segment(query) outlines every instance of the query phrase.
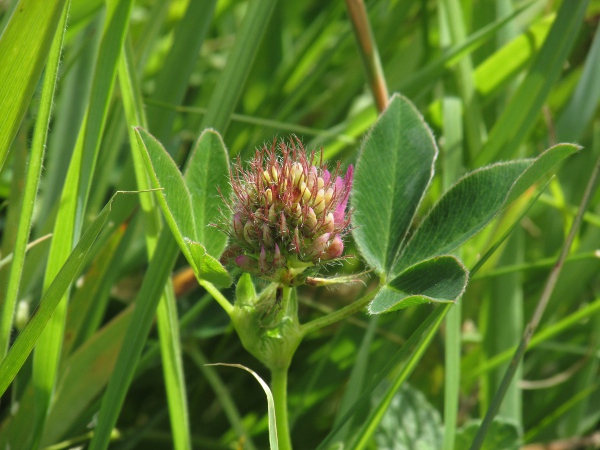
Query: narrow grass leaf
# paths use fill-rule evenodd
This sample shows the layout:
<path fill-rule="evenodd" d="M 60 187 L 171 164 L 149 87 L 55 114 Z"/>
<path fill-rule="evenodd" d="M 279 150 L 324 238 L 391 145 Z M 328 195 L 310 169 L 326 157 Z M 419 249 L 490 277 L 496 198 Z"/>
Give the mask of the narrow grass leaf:
<path fill-rule="evenodd" d="M 174 448 L 178 450 L 186 450 L 191 448 L 191 435 L 189 427 L 189 418 L 181 349 L 176 300 L 172 281 L 167 281 L 157 311 L 157 321 L 163 369 Z M 142 161 L 143 157 L 134 127 L 146 124 L 141 92 L 137 83 L 136 73 L 133 66 L 133 60 L 131 46 L 126 42 L 119 66 L 119 77 L 127 119 L 129 126 L 129 137 L 138 188 L 143 189 L 149 188 L 146 172 Z M 146 224 L 145 234 L 147 255 L 149 259 L 153 258 L 156 247 L 157 234 L 162 224 L 160 214 L 155 206 L 155 198 L 151 196 L 141 198 Z"/>
<path fill-rule="evenodd" d="M 477 159 L 478 163 L 489 162 L 497 158 L 507 158 L 514 154 L 519 145 L 536 122 L 536 118 L 552 87 L 558 77 L 582 23 L 588 0 L 573 0 L 561 4 L 555 21 L 542 48 L 536 57 L 528 74 L 515 93 L 509 104 L 503 112 L 491 131 L 488 139 Z"/>
<path fill-rule="evenodd" d="M 510 450 L 516 450 L 520 448 L 520 434 L 519 429 L 513 421 L 498 417 L 494 419 L 490 428 L 488 438 L 482 447 L 482 450 L 495 450 L 499 449 Z M 472 441 L 480 425 L 480 421 L 471 421 L 461 428 L 456 437 L 455 447 L 458 449 L 466 449 Z"/>
<path fill-rule="evenodd" d="M 210 26 L 215 6 L 217 0 L 209 0 L 200 2 L 195 1 L 189 2 L 185 14 L 178 25 L 174 32 L 173 44 L 169 52 L 166 56 L 162 67 L 156 78 L 156 88 L 151 99 L 176 105 L 180 104 L 183 99 L 188 88 L 188 81 L 196 66 L 197 61 L 203 43 Z M 156 106 L 148 108 L 148 128 L 159 141 L 166 142 L 170 137 L 170 132 L 176 117 L 176 111 L 167 111 Z"/>
<path fill-rule="evenodd" d="M 455 302 L 463 293 L 466 287 L 468 279 L 468 271 L 457 257 L 449 255 L 436 257 L 423 261 L 408 268 L 387 283 L 387 288 L 380 291 L 369 306 L 369 312 L 373 314 L 388 312 L 423 303 L 442 303 Z"/>
<path fill-rule="evenodd" d="M 246 371 L 253 375 L 255 379 L 259 382 L 264 391 L 267 398 L 268 408 L 269 436 L 270 449 L 275 450 L 279 449 L 275 416 L 275 408 L 273 396 L 268 385 L 257 373 L 242 365 L 238 364 L 214 363 L 216 364 L 208 364 L 211 366 L 216 366 L 218 365 L 238 368 Z"/>
<path fill-rule="evenodd" d="M 66 0 L 50 0 L 42 2 L 35 0 L 21 0 L 18 4 L 0 38 L 0 114 L 2 118 L 0 122 L 0 170 L 2 168 L 9 149 L 29 105 L 48 55 L 52 42 L 58 28 L 60 19 Z"/>
<path fill-rule="evenodd" d="M 45 150 L 48 130 L 57 77 L 57 73 L 60 59 L 69 3 L 67 1 L 58 26 L 58 30 L 53 40 L 43 81 L 42 95 L 39 112 L 37 117 L 25 184 L 17 234 L 15 238 L 13 256 L 13 262 L 10 267 L 9 276 L 2 308 L 0 331 L 0 353 L 3 358 L 8 350 L 8 345 L 15 307 L 18 297 L 21 278 L 34 209 L 36 195 L 38 190 Z"/>
<path fill-rule="evenodd" d="M 566 107 L 557 121 L 556 128 L 557 138 L 561 141 L 578 141 L 582 136 L 585 129 L 589 124 L 597 108 L 600 97 L 600 29 L 596 28 L 594 39 L 585 62 L 582 75 L 575 91 L 569 101 Z"/>
<path fill-rule="evenodd" d="M 89 450 L 103 450 L 107 448 L 113 428 L 116 423 L 128 389 L 134 376 L 136 365 L 143 349 L 154 318 L 157 307 L 178 253 L 178 247 L 172 236 L 171 230 L 163 229 L 159 238 L 155 253 L 150 263 L 140 290 L 136 298 L 136 304 L 112 375 L 102 401 L 93 438 L 89 446 Z"/>
<path fill-rule="evenodd" d="M 198 241 L 204 245 L 208 254 L 216 258 L 220 257 L 226 245 L 227 235 L 213 225 L 224 219 L 228 219 L 226 206 L 223 199 L 229 199 L 232 189 L 229 180 L 229 163 L 227 151 L 220 135 L 216 132 L 210 129 L 202 132 L 195 148 L 189 158 L 184 175 L 184 180 L 190 193 L 193 206 L 193 211 Z"/>
<path fill-rule="evenodd" d="M 113 197 L 98 216 L 87 229 L 51 284 L 42 298 L 38 307 L 31 318 L 28 324 L 19 335 L 17 339 L 0 365 L 0 396 L 4 393 L 32 350 L 36 342 L 68 287 L 78 274 L 87 253 L 105 224 L 108 217 L 115 197 Z"/>
<path fill-rule="evenodd" d="M 236 36 L 234 45 L 229 54 L 226 66 L 211 96 L 207 106 L 207 110 L 200 127 L 201 131 L 212 126 L 224 135 L 250 70 L 260 43 L 265 32 L 278 0 L 263 0 L 249 3 L 244 19 Z"/>
<path fill-rule="evenodd" d="M 405 236 L 418 206 L 433 175 L 434 165 L 437 154 L 437 148 L 431 132 L 414 106 L 406 98 L 394 94 L 387 108 L 382 114 L 370 132 L 363 146 L 357 163 L 351 201 L 354 211 L 352 218 L 354 238 L 362 254 L 369 264 L 379 273 L 384 273 L 389 270 Z"/>

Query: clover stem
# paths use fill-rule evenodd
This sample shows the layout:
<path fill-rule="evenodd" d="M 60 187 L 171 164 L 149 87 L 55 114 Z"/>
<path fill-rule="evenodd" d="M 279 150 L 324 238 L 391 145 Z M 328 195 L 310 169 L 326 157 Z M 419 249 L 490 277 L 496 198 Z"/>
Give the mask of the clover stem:
<path fill-rule="evenodd" d="M 211 283 L 205 280 L 198 280 L 199 284 L 215 299 L 230 317 L 233 310 L 233 306 L 225 296 Z"/>
<path fill-rule="evenodd" d="M 363 309 L 375 296 L 379 290 L 379 288 L 377 288 L 368 293 L 360 299 L 343 308 L 300 326 L 301 336 L 304 337 L 308 334 L 315 331 L 344 319 Z"/>
<path fill-rule="evenodd" d="M 276 419 L 276 424 L 279 447 L 280 450 L 292 450 L 292 449 L 288 419 L 287 402 L 287 383 L 288 367 L 284 368 L 271 369 L 271 389 L 274 400 Z"/>

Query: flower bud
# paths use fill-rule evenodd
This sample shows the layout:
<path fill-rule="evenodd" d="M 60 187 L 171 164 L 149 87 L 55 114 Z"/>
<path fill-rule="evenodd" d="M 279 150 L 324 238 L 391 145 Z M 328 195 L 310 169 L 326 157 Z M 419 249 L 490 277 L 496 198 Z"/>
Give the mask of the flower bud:
<path fill-rule="evenodd" d="M 299 187 L 304 178 L 303 174 L 303 170 L 302 166 L 299 162 L 295 162 L 292 166 L 291 170 L 291 174 L 294 188 L 295 187 Z"/>
<path fill-rule="evenodd" d="M 271 178 L 268 171 L 264 170 L 262 175 L 263 181 L 266 185 L 270 185 L 271 183 Z"/>
<path fill-rule="evenodd" d="M 279 230 L 279 234 L 284 237 L 287 237 L 289 234 L 289 230 L 287 226 L 286 219 L 286 217 L 283 211 L 282 211 L 280 215 L 280 219 L 278 224 Z"/>
<path fill-rule="evenodd" d="M 265 274 L 269 272 L 269 268 L 267 262 L 266 252 L 264 246 L 261 246 L 261 250 L 259 258 L 259 268 L 262 273 Z"/>
<path fill-rule="evenodd" d="M 331 212 L 327 214 L 323 220 L 323 225 L 322 223 L 321 231 L 332 233 L 334 230 L 335 226 L 333 214 Z"/>
<path fill-rule="evenodd" d="M 329 245 L 327 249 L 327 259 L 332 259 L 339 258 L 343 254 L 344 246 L 343 242 L 340 236 L 336 235 Z"/>
<path fill-rule="evenodd" d="M 324 210 L 326 205 L 324 197 L 324 191 L 323 189 L 319 189 L 315 197 L 313 206 L 316 213 L 316 214 L 320 215 Z"/>
<path fill-rule="evenodd" d="M 325 205 L 328 206 L 331 204 L 334 194 L 334 189 L 330 187 L 330 188 L 327 189 L 324 194 Z"/>
<path fill-rule="evenodd" d="M 272 247 L 274 243 L 274 242 L 271 230 L 269 226 L 265 223 L 262 227 L 262 236 L 264 244 L 268 246 L 268 247 Z"/>
<path fill-rule="evenodd" d="M 273 204 L 273 193 L 271 189 L 270 188 L 265 191 L 265 197 L 266 205 L 270 205 Z"/>
<path fill-rule="evenodd" d="M 245 239 L 247 243 L 252 244 L 254 243 L 253 235 L 255 234 L 255 231 L 253 226 L 251 222 L 247 221 L 245 225 L 243 230 L 244 238 Z"/>
<path fill-rule="evenodd" d="M 275 246 L 275 251 L 273 260 L 273 264 L 275 268 L 279 268 L 283 266 L 284 264 L 280 250 L 278 245 L 276 243 Z"/>
<path fill-rule="evenodd" d="M 271 223 L 275 223 L 276 219 L 275 205 L 274 204 L 270 206 L 268 213 L 268 221 Z"/>
<path fill-rule="evenodd" d="M 271 170 L 271 178 L 274 184 L 277 184 L 279 180 L 279 179 L 276 167 L 272 165 Z"/>
<path fill-rule="evenodd" d="M 309 249 L 309 255 L 316 257 L 320 257 L 327 250 L 328 246 L 328 241 L 331 233 L 324 233 L 315 239 L 312 243 Z"/>
<path fill-rule="evenodd" d="M 317 223 L 317 217 L 314 210 L 312 210 L 314 209 L 309 207 L 306 216 L 304 223 L 304 224 L 310 232 L 311 231 L 316 227 Z"/>
<path fill-rule="evenodd" d="M 301 182 L 300 185 L 301 200 L 305 203 L 308 203 L 311 197 L 311 192 L 309 188 L 305 182 Z"/>
<path fill-rule="evenodd" d="M 249 257 L 245 255 L 241 255 L 237 257 L 234 259 L 236 265 L 238 265 L 241 269 L 249 272 L 253 272 L 254 270 L 253 264 L 253 260 Z"/>
<path fill-rule="evenodd" d="M 244 238 L 244 226 L 240 217 L 240 213 L 236 213 L 233 218 L 233 230 L 235 235 L 238 239 L 243 240 Z"/>

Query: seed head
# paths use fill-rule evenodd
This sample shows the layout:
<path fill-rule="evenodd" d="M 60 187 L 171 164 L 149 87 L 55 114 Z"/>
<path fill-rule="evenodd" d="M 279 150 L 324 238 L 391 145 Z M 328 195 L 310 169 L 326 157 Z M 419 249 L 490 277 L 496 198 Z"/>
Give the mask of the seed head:
<path fill-rule="evenodd" d="M 339 163 L 331 173 L 322 162 L 322 153 L 318 161 L 314 150 L 308 155 L 299 140 L 295 137 L 288 142 L 276 142 L 257 150 L 247 169 L 243 168 L 239 159 L 232 169 L 231 180 L 233 194 L 227 203 L 234 217 L 222 227 L 230 237 L 230 254 L 234 263 L 244 270 L 269 280 L 290 284 L 302 283 L 304 269 L 329 262 L 342 256 L 344 246 L 342 238 L 346 233 L 351 219 L 347 207 L 353 179 L 353 165 L 348 166 L 346 174 L 342 178 Z"/>

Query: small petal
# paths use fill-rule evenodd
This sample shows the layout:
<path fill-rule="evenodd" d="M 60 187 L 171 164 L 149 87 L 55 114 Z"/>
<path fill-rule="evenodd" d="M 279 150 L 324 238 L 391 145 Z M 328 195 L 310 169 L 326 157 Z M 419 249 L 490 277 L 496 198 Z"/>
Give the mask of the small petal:
<path fill-rule="evenodd" d="M 331 178 L 331 174 L 326 168 L 323 172 L 322 177 L 325 185 L 327 185 L 329 182 Z"/>
<path fill-rule="evenodd" d="M 311 166 L 307 179 L 307 184 L 308 188 L 312 191 L 314 186 L 317 184 L 317 177 L 318 172 L 316 167 L 315 166 Z"/>
<path fill-rule="evenodd" d="M 334 213 L 334 217 L 336 224 L 342 223 L 344 220 L 346 208 L 352 185 L 353 181 L 353 166 L 349 164 L 346 176 L 343 181 L 343 191 L 339 190 L 336 192 L 343 192 L 342 196 L 338 204 Z M 336 191 L 338 187 L 338 180 L 342 180 L 338 177 L 336 181 Z"/>

